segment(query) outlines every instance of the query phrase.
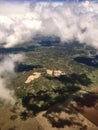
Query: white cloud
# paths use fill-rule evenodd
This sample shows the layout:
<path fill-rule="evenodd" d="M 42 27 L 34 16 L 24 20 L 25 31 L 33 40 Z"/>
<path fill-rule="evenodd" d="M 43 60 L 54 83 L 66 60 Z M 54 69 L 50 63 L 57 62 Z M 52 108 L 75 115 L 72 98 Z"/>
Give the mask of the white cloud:
<path fill-rule="evenodd" d="M 7 56 L 1 57 L 2 61 L 0 63 L 0 99 L 4 100 L 5 103 L 8 103 L 9 102 L 13 104 L 14 102 L 15 104 L 15 100 L 14 91 L 7 87 L 8 82 L 7 79 L 9 79 L 9 74 L 14 74 L 15 63 L 18 61 L 18 62 L 23 60 L 23 56 L 20 54 L 13 54 L 15 55 L 11 54 L 13 55 L 9 55 Z"/>
<path fill-rule="evenodd" d="M 6 85 L 6 81 L 4 79 L 0 78 L 0 98 L 3 102 L 4 100 L 4 103 L 9 103 L 14 104 L 15 102 L 14 95 L 14 91 L 7 88 Z"/>
<path fill-rule="evenodd" d="M 11 4 L 5 3 L 4 8 L 6 8 L 5 11 L 1 8 L 0 9 L 0 36 L 0 43 L 7 43 L 3 45 L 5 46 L 3 47 L 12 47 L 15 45 L 23 43 L 27 41 L 30 41 L 38 32 L 42 35 L 48 35 L 52 36 L 55 35 L 60 37 L 62 41 L 70 42 L 71 41 L 75 39 L 76 39 L 80 42 L 84 42 L 88 44 L 98 48 L 97 42 L 98 43 L 97 31 L 98 29 L 98 3 L 85 1 L 87 2 L 83 2 L 75 4 L 71 2 L 72 3 L 60 3 L 60 4 L 56 2 L 54 3 L 47 3 L 42 2 L 31 4 L 24 2 L 26 3 L 21 4 L 17 3 L 13 3 Z M 15 10 L 9 10 L 8 12 L 8 6 L 12 8 L 11 9 L 15 8 Z M 2 2 L 0 5 L 2 7 Z"/>

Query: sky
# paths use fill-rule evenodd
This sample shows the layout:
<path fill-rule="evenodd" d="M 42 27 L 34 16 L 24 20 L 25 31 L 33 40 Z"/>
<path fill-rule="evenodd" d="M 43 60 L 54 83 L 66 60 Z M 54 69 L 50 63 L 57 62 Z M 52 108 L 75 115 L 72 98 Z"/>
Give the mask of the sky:
<path fill-rule="evenodd" d="M 31 2 L 40 1 L 53 1 L 51 2 L 56 1 L 60 2 L 65 1 L 70 1 L 68 2 L 73 1 L 87 1 L 85 0 L 0 0 L 3 1 L 8 1 L 6 2 L 10 1 L 13 2 L 17 1 L 21 2 L 26 1 L 33 1 Z M 90 1 L 97 1 L 95 0 L 87 0 Z"/>

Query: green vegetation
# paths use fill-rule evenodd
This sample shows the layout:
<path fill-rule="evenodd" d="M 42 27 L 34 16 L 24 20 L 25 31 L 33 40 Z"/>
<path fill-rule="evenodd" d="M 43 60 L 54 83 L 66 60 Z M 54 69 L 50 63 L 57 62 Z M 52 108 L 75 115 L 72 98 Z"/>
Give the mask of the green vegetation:
<path fill-rule="evenodd" d="M 35 117 L 36 114 L 44 110 L 48 110 L 52 106 L 59 103 L 63 103 L 68 100 L 71 99 L 70 101 L 74 99 L 76 100 L 78 99 L 82 100 L 83 99 L 79 98 L 81 95 L 81 91 L 90 93 L 90 92 L 93 87 L 97 87 L 98 81 L 98 71 L 97 62 L 94 61 L 97 61 L 98 60 L 96 56 L 95 57 L 96 51 L 96 50 L 90 47 L 83 44 L 74 43 L 70 44 L 65 43 L 67 44 L 60 45 L 55 43 L 55 45 L 48 45 L 44 44 L 32 46 L 29 42 L 28 44 L 23 47 L 18 47 L 14 49 L 15 53 L 20 52 L 25 53 L 26 57 L 26 59 L 22 62 L 24 63 L 17 63 L 15 69 L 16 73 L 14 76 L 10 76 L 11 80 L 11 83 L 8 83 L 10 87 L 15 89 L 15 94 L 17 98 L 17 100 L 15 104 L 12 108 L 9 107 L 10 112 L 9 123 L 7 127 L 8 129 L 9 130 L 21 129 L 22 128 L 21 124 L 22 122 L 23 126 L 25 121 L 27 124 L 31 123 L 31 127 L 32 125 L 32 121 L 34 125 L 34 129 L 42 130 L 38 124 L 32 117 Z M 29 76 L 33 74 L 35 72 L 40 72 L 42 77 L 38 77 L 40 78 L 34 80 L 27 84 L 25 82 Z M 46 71 L 47 69 L 54 70 L 61 70 L 64 74 L 57 77 L 53 75 L 49 75 Z M 90 63 L 92 63 L 90 65 L 83 61 L 84 62 L 78 62 L 74 59 L 78 58 L 82 58 L 80 57 L 91 59 Z M 64 124 L 67 124 L 72 122 L 68 120 L 67 122 L 63 120 Z M 24 125 L 24 129 L 25 130 L 29 129 L 29 125 L 28 124 L 26 128 Z M 11 54 L 13 51 L 13 49 L 11 49 Z M 15 126 L 20 126 L 19 128 Z M 95 62 L 93 64 L 92 61 L 93 61 Z M 81 96 L 85 96 L 85 94 Z"/>
<path fill-rule="evenodd" d="M 98 72 L 98 68 L 93 66 L 86 65 L 85 63 L 80 63 L 76 61 L 75 60 L 76 57 L 80 57 L 80 56 L 84 57 L 88 57 L 93 54 L 94 55 L 96 54 L 96 50 L 88 46 L 83 45 L 85 44 L 71 43 L 73 44 L 67 44 L 61 45 L 55 44 L 55 47 L 54 45 L 48 46 L 40 45 L 42 46 L 31 46 L 29 45 L 25 46 L 25 52 L 26 58 L 22 64 L 17 65 L 16 70 L 16 75 L 12 80 L 11 85 L 14 86 L 17 97 L 22 100 L 22 105 L 35 114 L 40 111 L 44 110 L 48 108 L 53 104 L 55 104 L 62 101 L 63 102 L 67 98 L 81 90 L 90 91 L 92 87 L 96 87 L 98 82 L 98 76 L 97 78 Z M 61 70 L 66 75 L 62 75 L 58 77 L 53 76 L 49 76 L 46 72 L 47 69 L 56 70 Z M 28 77 L 28 76 L 32 75 L 33 72 L 39 72 L 41 73 L 41 77 L 35 80 L 30 82 L 29 84 L 25 84 L 25 82 Z"/>

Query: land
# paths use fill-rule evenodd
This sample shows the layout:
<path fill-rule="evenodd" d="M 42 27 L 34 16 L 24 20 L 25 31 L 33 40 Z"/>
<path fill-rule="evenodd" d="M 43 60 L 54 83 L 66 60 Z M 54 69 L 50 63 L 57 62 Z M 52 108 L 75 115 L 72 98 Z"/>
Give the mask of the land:
<path fill-rule="evenodd" d="M 98 103 L 98 61 L 97 50 L 91 47 L 84 44 L 80 44 L 76 42 L 72 43 L 67 43 L 63 44 L 56 38 L 50 40 L 50 38 L 41 38 L 37 39 L 31 43 L 28 43 L 24 46 L 18 46 L 12 50 L 12 48 L 6 49 L 2 48 L 0 52 L 5 55 L 13 53 L 25 53 L 26 59 L 21 63 L 17 63 L 15 68 L 16 74 L 12 76 L 10 81 L 9 86 L 12 86 L 15 91 L 15 94 L 17 98 L 14 107 L 9 104 L 6 105 L 0 104 L 0 130 L 58 130 L 56 129 L 65 130 L 98 130 L 98 125 L 96 120 L 98 120 L 98 111 L 97 107 Z M 91 115 L 96 115 L 96 119 Z"/>

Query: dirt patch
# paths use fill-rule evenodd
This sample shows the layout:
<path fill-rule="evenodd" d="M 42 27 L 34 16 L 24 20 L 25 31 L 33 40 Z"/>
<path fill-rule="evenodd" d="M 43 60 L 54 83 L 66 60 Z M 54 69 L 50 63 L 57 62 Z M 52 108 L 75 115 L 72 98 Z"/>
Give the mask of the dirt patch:
<path fill-rule="evenodd" d="M 47 74 L 48 74 L 52 76 L 53 74 L 53 70 L 46 69 L 48 70 L 46 70 Z"/>
<path fill-rule="evenodd" d="M 41 75 L 42 74 L 38 72 L 34 72 L 33 74 L 29 76 L 25 82 L 26 84 L 29 83 L 34 80 L 39 78 Z"/>
<path fill-rule="evenodd" d="M 96 87 L 92 89 L 92 92 L 97 93 L 98 93 L 98 87 Z"/>
<path fill-rule="evenodd" d="M 49 74 L 51 76 L 59 77 L 60 76 L 65 74 L 60 70 L 51 70 L 47 69 L 46 71 L 48 75 Z"/>

